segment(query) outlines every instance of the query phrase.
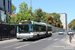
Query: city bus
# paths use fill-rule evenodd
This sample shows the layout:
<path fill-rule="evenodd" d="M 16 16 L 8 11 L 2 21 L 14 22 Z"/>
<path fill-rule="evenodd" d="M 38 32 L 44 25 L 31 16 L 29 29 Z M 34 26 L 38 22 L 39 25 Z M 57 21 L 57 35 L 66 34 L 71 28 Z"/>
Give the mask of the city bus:
<path fill-rule="evenodd" d="M 26 21 L 21 21 L 17 23 L 17 39 L 21 39 L 25 40 L 32 39 L 36 39 L 42 37 L 46 36 L 44 37 L 48 36 L 51 36 L 52 34 L 52 27 L 48 24 L 41 22 L 28 21 L 24 20 Z"/>

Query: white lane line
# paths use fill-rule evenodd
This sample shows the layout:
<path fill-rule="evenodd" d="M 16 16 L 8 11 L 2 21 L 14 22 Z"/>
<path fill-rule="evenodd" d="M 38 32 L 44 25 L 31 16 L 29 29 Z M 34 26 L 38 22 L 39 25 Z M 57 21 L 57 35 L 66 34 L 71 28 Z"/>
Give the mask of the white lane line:
<path fill-rule="evenodd" d="M 55 39 L 52 41 L 57 41 L 58 39 L 59 38 Z"/>
<path fill-rule="evenodd" d="M 32 43 L 37 43 L 42 41 L 47 39 L 42 39 L 40 40 Z"/>
<path fill-rule="evenodd" d="M 20 44 L 23 44 L 23 43 L 14 44 L 3 48 L 9 48 L 9 47 L 12 47 Z M 24 44 L 25 44 L 25 43 Z"/>
<path fill-rule="evenodd" d="M 45 39 L 41 39 L 41 41 L 44 40 L 48 39 L 46 37 Z"/>
<path fill-rule="evenodd" d="M 41 41 L 42 40 L 34 42 L 32 43 L 37 43 Z"/>
<path fill-rule="evenodd" d="M 52 37 L 57 37 L 58 35 L 54 36 Z"/>
<path fill-rule="evenodd" d="M 59 41 L 65 41 L 67 39 L 62 39 Z"/>
<path fill-rule="evenodd" d="M 15 47 L 15 49 L 18 49 L 29 45 L 30 44 L 26 44 L 21 46 Z"/>
<path fill-rule="evenodd" d="M 57 36 L 51 37 L 48 39 L 46 40 L 51 40 L 59 35 L 55 35 Z"/>
<path fill-rule="evenodd" d="M 46 40 L 52 40 L 52 38 L 48 39 Z"/>

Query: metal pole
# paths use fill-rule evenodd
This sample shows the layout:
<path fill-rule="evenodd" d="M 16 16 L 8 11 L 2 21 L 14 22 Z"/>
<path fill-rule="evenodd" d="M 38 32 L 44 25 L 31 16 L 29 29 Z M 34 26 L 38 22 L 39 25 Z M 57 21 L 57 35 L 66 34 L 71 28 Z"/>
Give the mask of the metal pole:
<path fill-rule="evenodd" d="M 31 9 L 31 22 L 32 20 L 32 8 Z M 30 0 L 31 6 L 32 7 L 32 0 Z"/>
<path fill-rule="evenodd" d="M 2 26 L 2 20 L 1 23 L 1 41 L 2 39 L 2 35 L 3 31 Z"/>
<path fill-rule="evenodd" d="M 73 29 L 73 22 L 72 24 L 72 31 Z"/>

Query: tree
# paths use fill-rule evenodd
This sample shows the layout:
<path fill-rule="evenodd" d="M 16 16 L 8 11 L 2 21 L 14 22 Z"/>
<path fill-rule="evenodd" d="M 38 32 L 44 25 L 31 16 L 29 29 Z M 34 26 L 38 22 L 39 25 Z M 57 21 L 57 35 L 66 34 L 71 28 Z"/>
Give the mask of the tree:
<path fill-rule="evenodd" d="M 75 19 L 73 19 L 69 24 L 68 26 L 70 26 L 68 27 L 74 30 L 75 30 Z"/>
<path fill-rule="evenodd" d="M 46 16 L 46 12 L 43 12 L 42 20 L 48 23 L 48 18 Z"/>
<path fill-rule="evenodd" d="M 48 23 L 48 18 L 46 17 L 42 20 Z"/>
<path fill-rule="evenodd" d="M 60 19 L 60 15 L 59 14 L 54 12 L 54 13 L 49 14 L 52 15 L 54 20 L 60 24 L 62 24 L 61 20 Z"/>
<path fill-rule="evenodd" d="M 56 27 L 58 27 L 58 23 L 56 21 Z"/>
<path fill-rule="evenodd" d="M 25 4 L 24 0 L 20 5 L 19 3 L 19 12 L 20 14 L 24 13 L 28 10 L 28 6 L 26 2 Z"/>
<path fill-rule="evenodd" d="M 50 23 L 50 25 L 53 21 L 53 17 L 50 15 L 46 15 L 46 16 L 48 19 L 48 23 Z"/>
<path fill-rule="evenodd" d="M 40 18 L 43 20 L 45 18 L 46 14 L 46 12 L 42 12 L 43 14 L 44 15 Z"/>
<path fill-rule="evenodd" d="M 7 13 L 6 16 L 6 22 L 9 23 L 10 23 L 11 20 L 9 15 Z M 16 8 L 12 3 L 12 13 L 15 13 L 16 9 Z"/>
<path fill-rule="evenodd" d="M 28 14 L 30 14 L 30 20 L 34 21 L 33 17 L 32 6 L 30 6 L 30 8 L 28 10 Z M 32 17 L 31 18 L 31 16 L 32 16 Z"/>
<path fill-rule="evenodd" d="M 12 3 L 12 13 L 15 13 L 16 12 L 16 8 Z"/>
<path fill-rule="evenodd" d="M 32 8 L 31 6 L 28 10 L 28 6 L 27 3 L 23 2 L 20 4 L 19 5 L 19 12 L 17 14 L 16 22 L 23 20 L 30 20 L 31 14 L 31 8 Z"/>
<path fill-rule="evenodd" d="M 15 24 L 16 22 L 16 17 L 14 16 L 15 17 L 11 17 L 10 22 L 11 24 Z"/>
<path fill-rule="evenodd" d="M 63 28 L 63 25 L 60 24 L 60 28 Z"/>
<path fill-rule="evenodd" d="M 10 23 L 10 18 L 8 14 L 6 14 L 6 22 L 9 23 Z"/>
<path fill-rule="evenodd" d="M 35 10 L 34 15 L 34 21 L 40 22 L 40 21 L 44 19 L 44 14 L 42 10 L 43 9 L 38 8 L 40 9 Z"/>

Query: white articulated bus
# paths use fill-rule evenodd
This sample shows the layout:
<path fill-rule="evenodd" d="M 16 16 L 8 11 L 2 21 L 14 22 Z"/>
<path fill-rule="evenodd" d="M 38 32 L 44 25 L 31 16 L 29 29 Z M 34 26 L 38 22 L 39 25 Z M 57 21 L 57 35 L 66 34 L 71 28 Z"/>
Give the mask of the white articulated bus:
<path fill-rule="evenodd" d="M 52 35 L 52 27 L 48 24 L 40 22 L 28 21 L 21 21 L 17 23 L 17 39 L 21 39 L 25 40 L 30 39 L 35 39 L 41 37 L 48 36 Z"/>

